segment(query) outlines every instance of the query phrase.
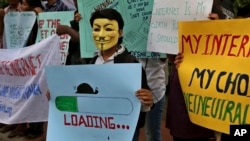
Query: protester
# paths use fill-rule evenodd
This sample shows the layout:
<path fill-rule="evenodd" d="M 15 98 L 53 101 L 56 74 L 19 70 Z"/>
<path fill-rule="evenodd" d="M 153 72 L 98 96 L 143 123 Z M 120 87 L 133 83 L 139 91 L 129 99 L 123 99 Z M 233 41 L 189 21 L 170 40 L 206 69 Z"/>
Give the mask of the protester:
<path fill-rule="evenodd" d="M 4 48 L 3 47 L 3 41 L 4 27 L 4 17 L 5 13 L 4 9 L 0 8 L 0 49 Z"/>
<path fill-rule="evenodd" d="M 138 61 L 131 55 L 130 55 L 125 47 L 121 45 L 122 41 L 122 37 L 124 22 L 122 16 L 116 10 L 112 9 L 102 9 L 104 10 L 97 11 L 92 14 L 90 19 L 90 23 L 92 27 L 93 38 L 96 46 L 97 47 L 99 51 L 97 55 L 90 62 L 94 64 L 103 64 L 124 63 L 137 63 Z M 144 69 L 142 69 L 142 89 L 136 91 L 136 95 L 140 100 L 142 104 L 142 109 L 148 109 L 146 110 L 141 112 L 140 115 L 135 133 L 133 139 L 133 141 L 137 141 L 139 137 L 139 128 L 143 127 L 144 126 L 145 118 L 145 112 L 150 110 L 150 108 L 153 104 L 153 100 L 152 95 L 147 84 L 146 74 L 145 73 Z"/>
<path fill-rule="evenodd" d="M 95 45 L 98 50 L 97 54 L 90 60 L 89 64 L 106 64 L 127 63 L 139 63 L 134 56 L 130 55 L 130 54 L 125 47 L 121 45 L 123 37 L 122 36 L 123 31 L 124 23 L 123 19 L 119 12 L 113 9 L 104 9 L 93 12 L 90 19 L 90 23 L 92 27 L 92 32 Z M 142 67 L 142 88 L 135 92 L 135 94 L 141 102 L 142 106 L 135 133 L 134 134 L 133 141 L 139 141 L 139 129 L 144 126 L 146 112 L 148 112 L 153 105 L 153 98 L 150 90 L 148 86 L 147 81 L 146 75 L 144 70 Z M 47 96 L 49 100 L 50 96 L 48 91 Z"/>
<path fill-rule="evenodd" d="M 48 12 L 63 11 L 74 11 L 74 8 L 70 8 L 60 0 L 48 0 L 46 5 L 45 6 L 45 11 Z"/>
<path fill-rule="evenodd" d="M 78 8 L 76 8 L 74 0 L 62 0 L 63 4 L 64 2 L 66 6 L 67 5 L 70 9 L 72 9 L 76 10 Z"/>
<path fill-rule="evenodd" d="M 19 11 L 20 13 L 21 9 L 21 5 L 20 0 L 7 0 L 8 6 L 3 9 L 1 7 L 0 12 L 0 48 L 5 48 L 5 44 L 4 29 L 4 18 L 5 14 L 6 14 L 11 11 Z M 4 124 L 0 125 L 1 129 L 0 130 L 1 133 L 5 133 L 12 130 L 16 128 L 16 125 L 15 124 L 7 125 L 2 125 Z"/>
<path fill-rule="evenodd" d="M 7 0 L 8 4 L 8 6 L 4 9 L 6 14 L 7 13 L 10 11 L 19 11 L 20 13 L 21 9 L 21 0 Z"/>
<path fill-rule="evenodd" d="M 217 14 L 220 20 L 221 19 L 233 19 L 235 16 L 233 4 L 232 2 L 234 1 L 231 0 L 214 0 L 213 3 L 213 7 L 212 9 L 213 13 L 217 13 Z"/>
<path fill-rule="evenodd" d="M 246 18 L 250 16 L 250 2 L 246 3 L 248 2 L 245 3 L 242 1 L 244 4 L 239 4 L 242 6 L 237 7 L 236 5 L 235 9 L 236 7 L 236 17 L 235 16 L 231 14 L 233 17 L 237 18 Z M 230 135 L 222 133 L 220 137 L 220 134 L 217 131 L 217 135 L 219 134 L 219 138 L 218 136 L 217 141 L 230 141 L 233 139 L 230 136 Z M 175 61 L 176 67 L 178 68 L 183 59 L 184 55 L 183 57 L 183 54 L 180 53 L 176 56 Z M 237 2 L 236 0 L 235 3 Z M 232 7 L 231 10 L 232 12 Z M 229 5 L 228 7 L 230 7 Z M 226 16 L 225 18 L 227 18 Z"/>
<path fill-rule="evenodd" d="M 168 55 L 171 65 L 170 81 L 169 83 L 170 87 L 168 99 L 167 110 L 166 123 L 166 127 L 170 129 L 170 133 L 173 137 L 173 141 L 209 141 L 209 138 L 213 138 L 214 136 L 214 131 L 210 130 L 194 124 L 190 121 L 183 94 L 180 84 L 177 70 L 175 64 L 174 66 L 174 61 L 175 55 L 169 55 L 171 54 Z"/>
<path fill-rule="evenodd" d="M 5 48 L 5 44 L 4 29 L 4 15 L 8 13 L 10 11 L 14 11 L 18 12 L 16 11 L 20 12 L 21 10 L 21 5 L 20 0 L 7 0 L 8 6 L 3 9 L 1 7 L 0 12 L 0 48 Z"/>
<path fill-rule="evenodd" d="M 147 79 L 150 90 L 151 89 L 153 97 L 154 104 L 154 108 L 151 110 L 146 114 L 145 127 L 144 127 L 146 138 L 147 141 L 162 141 L 161 127 L 162 119 L 162 115 L 164 110 L 166 86 L 166 79 L 165 70 L 168 65 L 166 64 L 167 62 L 165 58 L 138 58 L 138 60 L 142 65 L 146 72 Z"/>
<path fill-rule="evenodd" d="M 26 128 L 25 130 L 21 130 L 21 135 L 26 137 L 27 138 L 32 139 L 37 137 L 43 134 L 43 128 L 44 122 L 36 122 L 34 123 L 27 123 Z M 21 5 L 21 10 L 24 11 L 34 11 L 37 15 L 42 12 L 43 12 L 44 9 L 42 5 L 41 1 L 27 0 L 22 0 Z M 38 28 L 37 20 L 34 24 L 32 29 L 28 40 L 26 46 L 28 46 L 32 45 L 36 43 L 36 39 Z"/>
<path fill-rule="evenodd" d="M 42 4 L 45 9 L 44 12 L 52 12 L 69 11 L 75 11 L 75 8 L 71 8 L 66 5 L 62 0 L 41 0 Z M 74 35 L 70 35 L 71 37 L 71 41 L 70 41 L 71 43 L 69 44 L 77 45 L 78 43 L 74 40 L 75 38 L 74 37 L 75 33 Z M 47 128 L 47 124 L 48 124 L 46 121 L 45 125 L 45 129 L 44 129 L 46 133 Z M 58 25 L 57 24 L 57 29 L 58 29 L 62 26 Z M 73 32 L 78 34 L 73 28 L 72 30 Z M 49 90 L 47 94 L 46 92 L 47 97 L 49 97 Z M 65 34 L 71 34 L 69 33 L 63 33 L 60 35 Z M 74 0 L 74 1 L 76 5 L 76 0 Z M 79 37 L 77 34 L 76 37 Z M 73 23 L 75 23 L 74 21 Z M 64 32 L 63 30 L 62 32 Z M 77 38 L 76 40 L 78 40 Z"/>
<path fill-rule="evenodd" d="M 26 0 L 22 0 L 21 9 L 23 11 L 34 11 L 36 14 L 37 15 L 42 12 L 44 11 L 44 9 L 41 3 L 41 1 Z M 36 43 L 36 38 L 38 29 L 38 25 L 36 20 L 32 29 L 28 40 L 26 46 L 29 46 Z"/>
<path fill-rule="evenodd" d="M 237 3 L 240 1 L 235 1 L 234 3 L 236 10 L 237 8 L 236 13 L 236 17 L 235 17 L 236 19 L 249 18 L 250 16 L 250 1 L 247 2 L 247 1 L 244 2 L 243 0 L 242 3 Z M 233 139 L 229 136 L 231 135 L 226 134 L 222 134 L 221 137 L 221 141 L 229 141 Z"/>
<path fill-rule="evenodd" d="M 85 64 L 87 63 L 89 59 L 85 58 L 81 58 L 80 50 L 80 46 L 79 29 L 79 22 L 82 18 L 80 13 L 78 13 L 78 10 L 76 10 L 74 16 L 74 20 L 70 21 L 70 25 L 72 26 L 64 25 L 58 25 L 57 28 L 56 33 L 59 35 L 68 34 L 71 38 L 69 42 L 69 47 L 67 56 L 65 65 L 70 65 Z M 74 0 L 75 6 L 76 8 L 77 6 L 77 0 Z"/>
<path fill-rule="evenodd" d="M 89 61 L 94 64 L 99 63 L 105 63 L 103 64 L 110 63 L 124 63 L 122 62 L 132 63 L 137 62 L 134 57 L 130 56 L 125 47 L 121 46 L 122 38 L 121 36 L 124 24 L 121 15 L 114 10 L 110 9 L 106 9 L 108 10 L 104 10 L 94 13 L 92 16 L 91 20 L 91 24 L 93 27 L 93 34 L 95 39 L 95 33 L 97 37 L 98 38 L 103 35 L 98 35 L 96 34 L 101 34 L 101 30 L 109 34 L 114 31 L 117 32 L 115 36 L 114 34 L 116 40 L 110 41 L 113 42 L 108 44 L 107 49 L 102 49 L 99 44 L 97 40 L 95 40 L 97 44 L 96 43 L 97 48 L 98 46 L 100 51 L 98 56 L 94 57 L 94 60 Z M 73 40 L 75 40 L 79 42 L 79 33 L 67 26 L 63 25 L 59 26 L 58 25 L 57 33 L 59 33 L 59 35 L 67 33 L 71 35 L 73 38 Z M 143 126 L 145 113 L 141 113 L 139 119 L 138 127 L 135 134 L 134 140 L 138 140 L 139 132 L 139 128 Z M 144 75 L 143 84 L 143 88 L 148 88 L 146 81 L 146 79 Z M 149 92 L 144 89 L 138 91 L 139 97 L 140 99 L 141 97 L 139 93 L 143 94 L 147 92 Z M 112 24 L 105 28 L 106 27 L 102 25 L 104 20 L 107 23 L 112 23 Z M 100 22 L 100 26 L 95 26 L 99 24 L 98 22 Z M 119 55 L 113 55 L 119 52 Z M 107 39 L 108 37 L 112 35 L 107 35 Z M 118 25 L 115 24 L 118 22 Z M 125 58 L 122 56 L 125 55 Z M 117 26 L 119 26 L 119 30 L 118 28 Z M 105 46 L 105 44 L 102 45 Z M 116 49 L 119 48 L 118 50 Z"/>
<path fill-rule="evenodd" d="M 2 0 L 0 4 L 0 36 L 1 40 L 0 38 L 0 43 L 2 43 L 2 36 L 4 27 L 4 23 L 3 19 L 5 14 L 4 9 L 4 8 L 8 6 L 8 4 L 6 0 Z M 0 49 L 3 48 L 1 44 L 0 45 Z"/>
<path fill-rule="evenodd" d="M 164 108 L 165 98 L 166 85 L 165 81 L 165 72 L 166 66 L 165 59 L 156 59 L 149 58 L 145 59 L 138 59 L 139 62 L 142 63 L 144 69 L 145 69 L 150 88 L 152 90 L 153 98 L 155 104 L 153 109 L 149 112 L 147 113 L 146 117 L 146 121 L 145 128 L 147 139 L 150 140 L 154 139 L 161 140 L 161 121 L 162 113 Z M 75 45 L 70 44 L 69 49 L 69 53 L 67 57 L 66 65 L 71 64 L 82 64 L 88 62 L 88 59 L 84 58 L 78 59 L 80 54 L 80 49 Z M 79 35 L 78 30 L 70 27 L 66 25 L 59 25 L 57 28 L 57 34 L 61 35 L 64 34 L 68 34 L 72 37 L 72 41 L 79 43 Z M 76 15 L 74 21 L 78 21 L 79 17 L 81 17 L 80 15 Z"/>
<path fill-rule="evenodd" d="M 214 18 L 211 17 L 211 14 L 209 18 L 212 19 L 216 19 L 214 20 L 221 19 L 233 19 L 235 16 L 233 4 L 233 1 L 231 0 L 214 0 L 214 5 L 212 10 L 215 14 L 216 12 L 218 16 Z M 216 131 L 215 130 L 216 141 L 220 141 L 221 139 L 221 133 Z"/>
<path fill-rule="evenodd" d="M 184 98 L 182 90 L 179 79 L 181 79 L 178 75 L 177 69 L 182 61 L 183 57 L 184 56 L 180 54 L 176 55 L 168 55 L 170 62 L 172 65 L 170 77 L 170 83 L 169 81 L 170 88 L 169 92 L 167 110 L 166 123 L 166 127 L 169 128 L 174 141 L 209 141 L 211 137 L 212 138 L 215 138 L 214 131 L 211 130 L 192 123 L 189 117 Z M 216 20 L 220 18 L 226 17 L 222 12 L 220 0 L 214 0 L 214 3 L 212 13 L 208 15 L 208 18 L 212 20 Z M 216 13 L 213 12 L 215 11 Z"/>
<path fill-rule="evenodd" d="M 41 1 L 27 0 L 22 0 L 21 5 L 21 10 L 24 11 L 34 11 L 37 15 L 41 12 L 43 12 L 44 8 L 42 5 Z"/>
<path fill-rule="evenodd" d="M 28 129 L 28 123 L 22 123 L 18 124 L 15 124 L 7 126 L 4 128 L 2 130 L 3 134 L 5 132 L 9 132 L 7 131 L 12 130 L 10 133 L 8 136 L 8 138 L 12 138 L 18 136 L 24 136 L 26 134 L 28 136 L 35 136 L 35 133 L 34 131 L 36 131 L 37 128 L 32 128 L 32 130 L 30 130 L 33 125 L 33 123 L 29 125 L 30 128 Z M 26 0 L 22 0 L 21 2 L 21 6 L 18 4 L 20 8 L 19 10 L 22 11 L 33 11 L 37 13 L 42 12 L 43 8 L 40 1 Z M 24 46 L 28 46 L 34 44 L 35 42 L 36 37 L 37 33 L 37 23 L 35 23 L 31 32 L 28 40 L 26 45 Z M 10 4 L 14 5 L 17 3 L 12 3 Z M 34 133 L 28 133 L 31 132 L 31 131 L 34 132 Z M 37 134 L 38 132 L 38 131 L 36 132 Z M 35 124 L 37 124 L 36 122 Z M 13 130 L 11 129 L 15 129 Z M 29 132 L 27 132 L 28 130 Z M 40 130 L 39 132 L 41 132 Z"/>

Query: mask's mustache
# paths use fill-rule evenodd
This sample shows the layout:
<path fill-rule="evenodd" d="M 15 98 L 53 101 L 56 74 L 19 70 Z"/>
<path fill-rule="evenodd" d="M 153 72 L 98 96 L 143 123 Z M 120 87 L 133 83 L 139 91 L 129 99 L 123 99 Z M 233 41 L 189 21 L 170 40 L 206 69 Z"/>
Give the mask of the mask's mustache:
<path fill-rule="evenodd" d="M 95 41 L 106 41 L 105 38 L 106 37 L 99 37 L 99 39 Z"/>

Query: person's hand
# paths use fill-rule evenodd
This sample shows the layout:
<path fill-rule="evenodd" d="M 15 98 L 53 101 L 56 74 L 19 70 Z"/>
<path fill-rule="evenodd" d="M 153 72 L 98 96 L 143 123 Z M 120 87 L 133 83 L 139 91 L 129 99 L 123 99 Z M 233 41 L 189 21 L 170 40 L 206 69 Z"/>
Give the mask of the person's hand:
<path fill-rule="evenodd" d="M 82 17 L 80 13 L 75 13 L 74 18 L 75 21 L 78 22 L 82 19 Z"/>
<path fill-rule="evenodd" d="M 62 25 L 58 24 L 57 26 L 56 33 L 57 34 L 60 36 L 61 35 L 69 33 L 68 32 L 68 28 L 71 28 L 67 25 Z"/>
<path fill-rule="evenodd" d="M 50 93 L 49 89 L 46 93 L 46 96 L 49 101 L 50 99 Z"/>
<path fill-rule="evenodd" d="M 182 62 L 184 57 L 182 53 L 178 53 L 176 57 L 175 58 L 174 65 L 175 63 L 176 68 L 178 68 L 179 67 L 181 62 Z"/>
<path fill-rule="evenodd" d="M 34 11 L 36 14 L 37 15 L 42 12 L 43 12 L 43 9 L 39 7 L 35 7 L 34 10 Z"/>
<path fill-rule="evenodd" d="M 153 99 L 151 91 L 147 89 L 140 89 L 136 91 L 136 95 L 143 105 L 144 104 L 146 106 L 152 106 L 153 104 Z"/>
<path fill-rule="evenodd" d="M 80 41 L 80 37 L 78 36 L 80 36 L 78 31 L 74 30 L 74 29 L 67 25 L 59 25 L 61 24 L 57 25 L 56 34 L 60 36 L 64 34 L 68 34 L 71 38 L 71 42 L 72 41 L 76 43 L 79 43 Z"/>
<path fill-rule="evenodd" d="M 210 13 L 208 16 L 209 19 L 212 20 L 218 20 L 219 19 L 219 15 L 215 13 Z"/>

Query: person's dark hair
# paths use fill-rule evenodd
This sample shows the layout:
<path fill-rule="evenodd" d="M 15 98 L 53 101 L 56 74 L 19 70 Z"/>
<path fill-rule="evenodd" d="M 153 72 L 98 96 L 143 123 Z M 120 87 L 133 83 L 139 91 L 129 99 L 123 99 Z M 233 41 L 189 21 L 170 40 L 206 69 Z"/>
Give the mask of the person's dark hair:
<path fill-rule="evenodd" d="M 220 20 L 221 19 L 225 19 L 226 18 L 225 13 L 224 15 L 221 8 L 222 2 L 221 4 L 221 0 L 214 0 L 213 3 L 212 9 L 212 13 L 214 13 L 218 14 Z"/>
<path fill-rule="evenodd" d="M 35 7 L 33 8 L 38 7 L 39 7 L 43 9 L 45 8 L 43 7 L 41 1 L 39 0 L 26 0 L 30 7 Z"/>
<path fill-rule="evenodd" d="M 106 18 L 110 20 L 116 20 L 118 23 L 119 30 L 123 30 L 124 24 L 124 23 L 123 19 L 121 15 L 117 10 L 113 9 L 101 9 L 103 10 L 98 10 L 92 13 L 90 20 L 91 27 L 93 27 L 93 23 L 95 19 L 102 18 Z M 118 44 L 121 44 L 122 43 L 122 39 L 124 38 L 120 37 L 118 41 Z"/>

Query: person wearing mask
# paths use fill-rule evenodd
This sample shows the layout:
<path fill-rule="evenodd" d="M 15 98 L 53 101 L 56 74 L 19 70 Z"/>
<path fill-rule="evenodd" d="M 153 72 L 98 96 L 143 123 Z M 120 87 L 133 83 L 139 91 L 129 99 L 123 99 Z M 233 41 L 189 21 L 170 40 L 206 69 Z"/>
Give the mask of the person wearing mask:
<path fill-rule="evenodd" d="M 139 63 L 134 56 L 131 55 L 125 47 L 121 44 L 123 39 L 122 35 L 123 31 L 124 23 L 123 19 L 121 15 L 117 10 L 113 9 L 104 9 L 93 12 L 90 19 L 90 23 L 92 28 L 92 32 L 93 38 L 95 45 L 98 50 L 97 54 L 89 61 L 89 64 L 106 64 L 127 63 Z M 154 104 L 153 101 L 153 97 L 149 87 L 148 86 L 145 70 L 142 67 L 142 79 L 141 88 L 135 92 L 135 96 L 140 100 L 142 106 L 135 132 L 133 137 L 133 141 L 139 141 L 139 133 L 140 129 L 144 126 L 145 122 L 145 118 L 146 112 L 148 112 Z M 50 96 L 49 90 L 46 95 L 49 100 Z"/>
<path fill-rule="evenodd" d="M 124 23 L 123 19 L 119 12 L 113 9 L 105 9 L 94 12 L 91 16 L 90 21 L 92 28 L 93 37 L 95 45 L 98 49 L 99 51 L 95 57 L 91 60 L 90 59 L 90 64 L 101 64 L 132 63 L 138 63 L 138 62 L 135 57 L 129 54 L 129 53 L 125 47 L 121 45 L 122 41 L 122 35 L 123 31 Z M 137 97 L 141 101 L 142 105 L 142 107 L 135 133 L 133 139 L 133 141 L 138 141 L 139 135 L 139 129 L 144 126 L 146 112 L 150 110 L 150 108 L 153 104 L 153 98 L 150 90 L 147 83 L 146 74 L 143 68 L 142 69 L 142 88 L 135 92 Z"/>

